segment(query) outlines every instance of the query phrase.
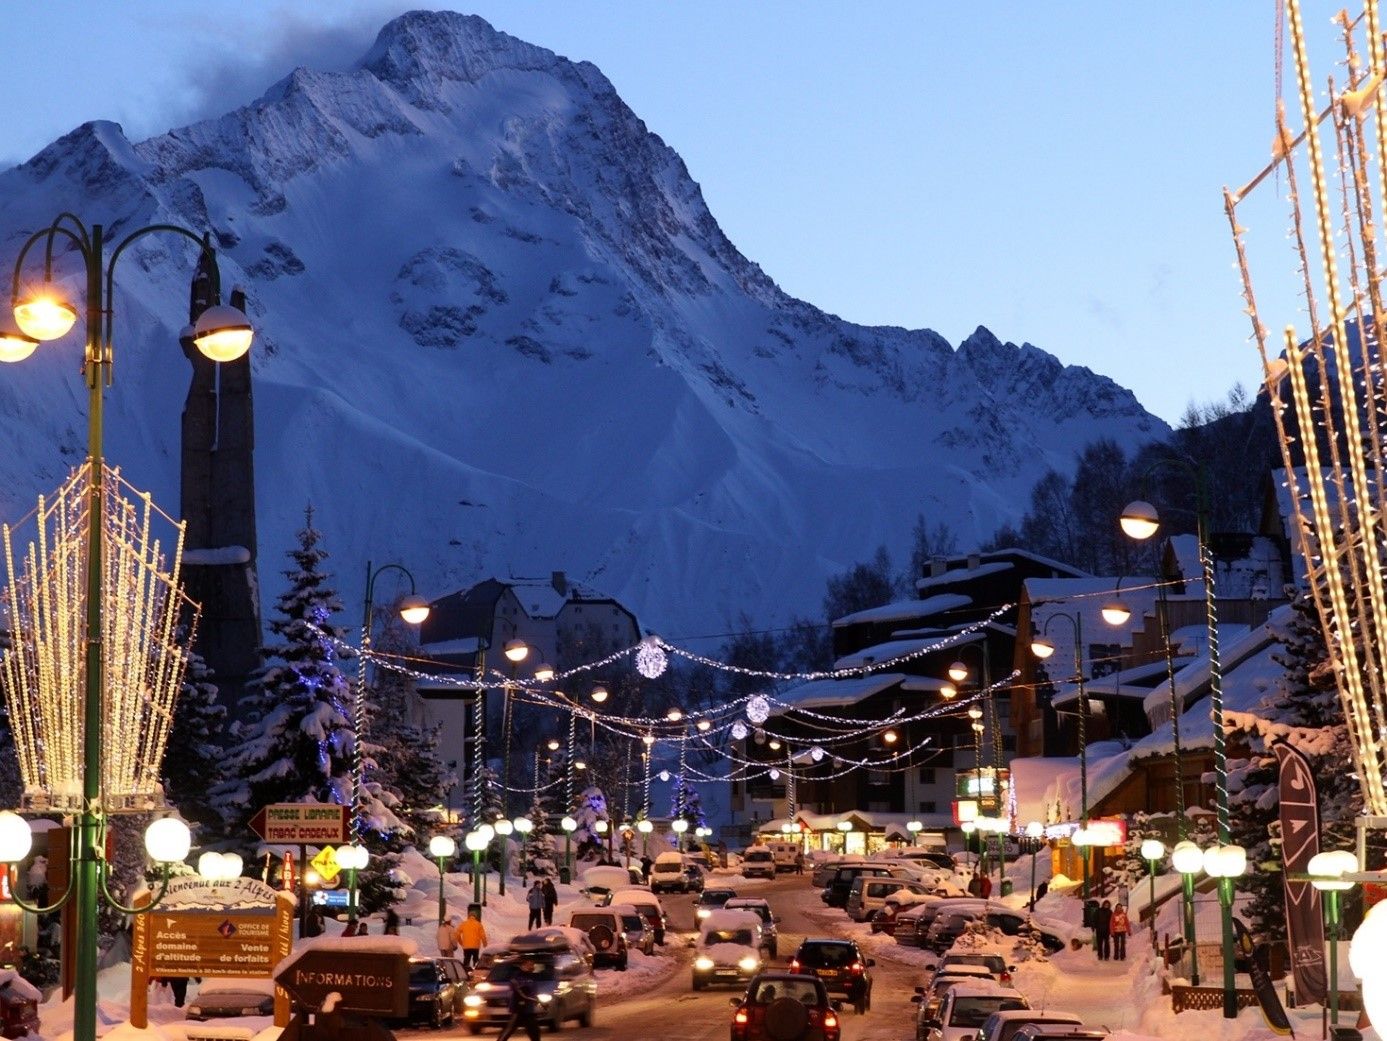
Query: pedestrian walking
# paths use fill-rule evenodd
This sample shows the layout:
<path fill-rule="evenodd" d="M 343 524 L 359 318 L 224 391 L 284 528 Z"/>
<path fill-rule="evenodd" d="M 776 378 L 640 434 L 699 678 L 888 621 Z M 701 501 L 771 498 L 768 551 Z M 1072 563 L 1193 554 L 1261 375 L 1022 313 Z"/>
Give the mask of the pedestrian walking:
<path fill-rule="evenodd" d="M 343 937 L 353 937 L 358 935 L 359 929 L 358 923 L 355 921 L 349 921 L 346 926 L 342 934 Z"/>
<path fill-rule="evenodd" d="M 1111 928 L 1113 913 L 1109 900 L 1104 900 L 1094 913 L 1093 922 L 1093 928 L 1095 936 L 1095 944 L 1098 960 L 1109 960 L 1111 952 Z"/>
<path fill-rule="evenodd" d="M 795 858 L 795 871 L 797 875 L 802 875 L 804 871 L 804 855 L 802 851 L 797 851 Z"/>
<path fill-rule="evenodd" d="M 527 929 L 535 929 L 540 928 L 546 899 L 541 881 L 536 880 L 527 895 L 526 902 L 529 911 L 527 925 Z"/>
<path fill-rule="evenodd" d="M 384 924 L 384 935 L 399 935 L 399 927 L 400 923 L 398 913 L 392 908 L 388 908 L 385 915 Z"/>
<path fill-rule="evenodd" d="M 470 972 L 477 962 L 481 949 L 487 942 L 487 935 L 480 917 L 480 907 L 473 905 L 469 908 L 467 916 L 459 926 L 457 932 L 458 945 L 462 950 L 464 970 Z"/>
<path fill-rule="evenodd" d="M 983 875 L 980 880 L 979 895 L 984 899 L 989 898 L 992 891 L 993 885 L 989 875 Z"/>
<path fill-rule="evenodd" d="M 544 921 L 545 926 L 552 926 L 553 918 L 558 901 L 558 896 L 556 888 L 552 880 L 546 877 L 543 882 L 544 905 L 543 909 Z"/>
<path fill-rule="evenodd" d="M 455 956 L 458 944 L 456 933 L 457 927 L 457 920 L 455 915 L 451 915 L 438 925 L 436 935 L 436 940 L 440 956 L 447 958 L 451 958 Z"/>
<path fill-rule="evenodd" d="M 526 959 L 517 966 L 518 971 L 510 979 L 510 1017 L 498 1036 L 496 1041 L 506 1041 L 520 1028 L 524 1029 L 530 1041 L 541 1041 L 540 1029 L 536 1013 L 539 1003 L 534 984 L 537 965 L 532 959 Z"/>
<path fill-rule="evenodd" d="M 980 872 L 976 869 L 970 878 L 967 887 L 968 894 L 972 896 L 982 896 L 982 878 Z"/>
<path fill-rule="evenodd" d="M 643 881 L 648 884 L 653 863 L 652 859 L 647 855 L 643 855 L 640 860 L 640 866 Z"/>
<path fill-rule="evenodd" d="M 1130 922 L 1126 906 L 1120 903 L 1113 909 L 1110 925 L 1110 931 L 1112 939 L 1112 952 L 1114 960 L 1126 960 L 1126 943 L 1130 928 Z"/>

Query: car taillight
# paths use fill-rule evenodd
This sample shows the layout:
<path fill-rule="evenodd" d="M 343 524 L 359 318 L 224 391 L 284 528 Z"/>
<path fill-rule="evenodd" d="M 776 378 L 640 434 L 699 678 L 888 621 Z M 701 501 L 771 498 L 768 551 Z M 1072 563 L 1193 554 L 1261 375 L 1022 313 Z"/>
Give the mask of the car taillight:
<path fill-rule="evenodd" d="M 792 959 L 789 966 L 789 971 L 792 973 L 799 973 L 801 966 L 797 959 Z"/>
<path fill-rule="evenodd" d="M 1000 982 L 1003 984 L 1009 984 L 1012 979 L 1010 972 L 1002 972 L 1000 975 Z"/>
<path fill-rule="evenodd" d="M 823 1026 L 826 1030 L 838 1027 L 838 1021 L 836 1017 L 833 1013 L 828 1013 L 824 1015 Z"/>
<path fill-rule="evenodd" d="M 855 962 L 850 966 L 850 971 L 854 974 L 861 974 L 865 968 L 861 962 Z"/>
<path fill-rule="evenodd" d="M 738 1024 L 746 1024 L 748 1021 L 748 1013 L 743 1009 L 738 1009 L 734 1016 L 734 1022 Z"/>

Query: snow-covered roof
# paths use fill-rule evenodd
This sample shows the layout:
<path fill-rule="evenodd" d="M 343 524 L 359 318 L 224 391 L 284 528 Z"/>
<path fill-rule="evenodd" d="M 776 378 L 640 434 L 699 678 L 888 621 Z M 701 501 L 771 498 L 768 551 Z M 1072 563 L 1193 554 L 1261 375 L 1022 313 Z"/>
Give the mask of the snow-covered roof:
<path fill-rule="evenodd" d="M 948 814 L 899 814 L 869 811 L 853 810 L 835 814 L 821 814 L 808 811 L 800 811 L 792 818 L 775 818 L 759 825 L 758 830 L 761 834 L 780 833 L 783 825 L 801 823 L 812 832 L 830 832 L 838 830 L 838 825 L 845 821 L 850 822 L 856 830 L 884 831 L 894 828 L 905 830 L 905 825 L 916 819 L 930 828 L 952 826 L 952 817 Z"/>
<path fill-rule="evenodd" d="M 1166 664 L 1163 658 L 1156 661 L 1146 663 L 1103 676 L 1086 679 L 1085 688 L 1089 698 L 1104 696 L 1143 699 L 1166 678 L 1167 671 Z M 1059 708 L 1078 700 L 1077 684 L 1065 684 L 1062 688 L 1057 686 L 1057 691 L 1052 700 L 1052 706 Z"/>
<path fill-rule="evenodd" d="M 569 601 L 608 601 L 614 598 L 596 590 L 571 581 L 565 581 L 565 592 L 556 589 L 554 578 L 512 578 L 497 580 L 509 588 L 528 616 L 533 619 L 554 619 Z"/>
<path fill-rule="evenodd" d="M 855 668 L 880 663 L 885 663 L 923 650 L 936 642 L 937 638 L 924 639 L 893 640 L 867 647 L 837 659 L 835 668 Z"/>
<path fill-rule="evenodd" d="M 792 687 L 777 695 L 777 700 L 790 706 L 790 708 L 777 707 L 777 715 L 796 708 L 816 708 L 854 705 L 865 699 L 899 684 L 905 677 L 898 673 L 884 673 L 852 678 L 812 680 Z"/>
<path fill-rule="evenodd" d="M 834 620 L 832 624 L 835 628 L 867 623 L 906 621 L 918 618 L 925 618 L 938 613 L 968 606 L 973 603 L 973 598 L 959 594 L 939 594 L 920 599 L 906 600 L 856 612 Z"/>
<path fill-rule="evenodd" d="M 947 570 L 937 575 L 926 576 L 916 581 L 916 589 L 920 591 L 937 586 L 947 585 L 1013 569 L 1017 560 L 1027 560 L 1056 571 L 1080 577 L 1085 573 L 1069 564 L 1022 549 L 1010 548 L 990 554 L 980 554 L 978 566 Z"/>

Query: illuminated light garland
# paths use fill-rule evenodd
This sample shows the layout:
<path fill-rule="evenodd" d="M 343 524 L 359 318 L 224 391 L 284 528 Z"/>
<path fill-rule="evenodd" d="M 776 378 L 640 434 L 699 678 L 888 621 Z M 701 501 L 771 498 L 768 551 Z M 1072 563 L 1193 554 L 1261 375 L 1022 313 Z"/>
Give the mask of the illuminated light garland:
<path fill-rule="evenodd" d="M 126 483 L 117 469 L 103 467 L 100 485 L 102 560 L 100 579 L 104 654 L 104 701 L 100 731 L 103 746 L 100 811 L 143 812 L 162 805 L 159 771 L 197 620 L 197 607 L 179 590 L 184 528 L 155 507 L 150 496 Z M 26 809 L 49 812 L 83 811 L 82 740 L 85 712 L 87 569 L 92 473 L 89 461 L 75 468 L 51 500 L 40 496 L 37 508 L 19 524 L 33 524 L 34 535 L 16 567 L 13 527 L 2 526 L 7 579 L 4 596 L 15 638 L 0 660 L 0 676 L 16 744 Z M 154 525 L 174 529 L 173 550 L 166 556 Z"/>
<path fill-rule="evenodd" d="M 658 679 L 668 668 L 668 657 L 661 645 L 658 637 L 650 636 L 643 639 L 634 654 L 634 661 L 637 671 L 644 677 L 648 679 Z"/>

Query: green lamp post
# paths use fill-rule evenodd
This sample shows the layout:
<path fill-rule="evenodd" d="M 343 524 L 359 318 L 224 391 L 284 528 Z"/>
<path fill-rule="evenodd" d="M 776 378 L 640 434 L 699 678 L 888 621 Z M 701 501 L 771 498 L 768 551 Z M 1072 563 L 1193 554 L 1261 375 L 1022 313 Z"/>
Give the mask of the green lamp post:
<path fill-rule="evenodd" d="M 474 891 L 474 903 L 479 905 L 483 903 L 483 874 L 481 860 L 483 851 L 487 849 L 495 834 L 494 828 L 488 824 L 482 824 L 464 836 L 464 845 L 472 855 L 472 868 Z"/>
<path fill-rule="evenodd" d="M 572 835 L 578 825 L 576 820 L 570 816 L 565 816 L 561 821 L 560 825 L 565 835 L 565 865 L 564 870 L 566 877 L 564 881 L 572 881 Z"/>
<path fill-rule="evenodd" d="M 1185 943 L 1190 953 L 1190 978 L 1193 985 L 1198 986 L 1200 981 L 1198 966 L 1194 900 L 1194 879 L 1203 868 L 1203 853 L 1193 841 L 1183 840 L 1172 849 L 1171 856 L 1172 867 L 1182 876 Z"/>
<path fill-rule="evenodd" d="M 434 835 L 429 842 L 429 852 L 438 865 L 439 873 L 438 921 L 441 926 L 446 920 L 446 903 L 445 886 L 447 865 L 456 854 L 456 841 L 449 835 Z"/>
<path fill-rule="evenodd" d="M 358 872 L 367 866 L 370 857 L 367 850 L 363 845 L 352 844 L 339 847 L 335 854 L 336 863 L 347 873 L 348 893 L 348 923 L 354 923 L 358 919 Z"/>
<path fill-rule="evenodd" d="M 1150 928 L 1153 951 L 1157 949 L 1155 885 L 1158 864 L 1163 860 L 1166 854 L 1166 848 L 1163 842 L 1158 839 L 1149 838 L 1142 841 L 1140 848 L 1140 855 L 1147 861 L 1149 872 L 1149 882 L 1150 886 L 1148 911 L 1150 918 Z"/>
<path fill-rule="evenodd" d="M 167 224 L 149 225 L 127 232 L 107 255 L 106 229 L 100 223 L 87 226 L 73 214 L 64 212 L 21 244 L 15 264 L 12 285 L 13 316 L 0 317 L 0 362 L 20 362 L 32 354 L 41 342 L 60 339 L 76 325 L 78 313 L 52 281 L 56 243 L 75 254 L 83 262 L 85 281 L 85 345 L 83 368 L 88 394 L 89 515 L 85 567 L 85 682 L 80 742 L 83 770 L 81 810 L 74 815 L 72 882 L 59 904 L 75 899 L 74 1000 L 74 1041 L 96 1041 L 98 907 L 103 896 L 113 906 L 119 906 L 109 893 L 104 855 L 105 821 L 102 786 L 103 758 L 103 709 L 106 705 L 103 578 L 104 450 L 104 391 L 114 380 L 113 301 L 116 264 L 124 252 L 136 242 L 153 233 L 178 235 L 192 243 L 206 263 L 211 303 L 195 324 L 193 340 L 200 352 L 215 362 L 235 361 L 248 352 L 254 332 L 244 312 L 220 303 L 220 277 L 215 253 L 208 241 L 185 228 Z M 43 243 L 43 279 L 35 290 L 21 292 L 25 260 L 38 244 Z M 154 838 L 164 854 L 174 850 Z"/>
<path fill-rule="evenodd" d="M 1312 876 L 1312 886 L 1322 894 L 1324 915 L 1329 931 L 1330 974 L 1329 979 L 1330 1023 L 1331 1032 L 1339 1023 L 1338 950 L 1342 926 L 1341 893 L 1352 888 L 1355 883 L 1342 877 L 1358 871 L 1358 859 L 1354 853 L 1342 850 L 1321 852 L 1312 857 L 1307 865 L 1308 874 Z"/>

